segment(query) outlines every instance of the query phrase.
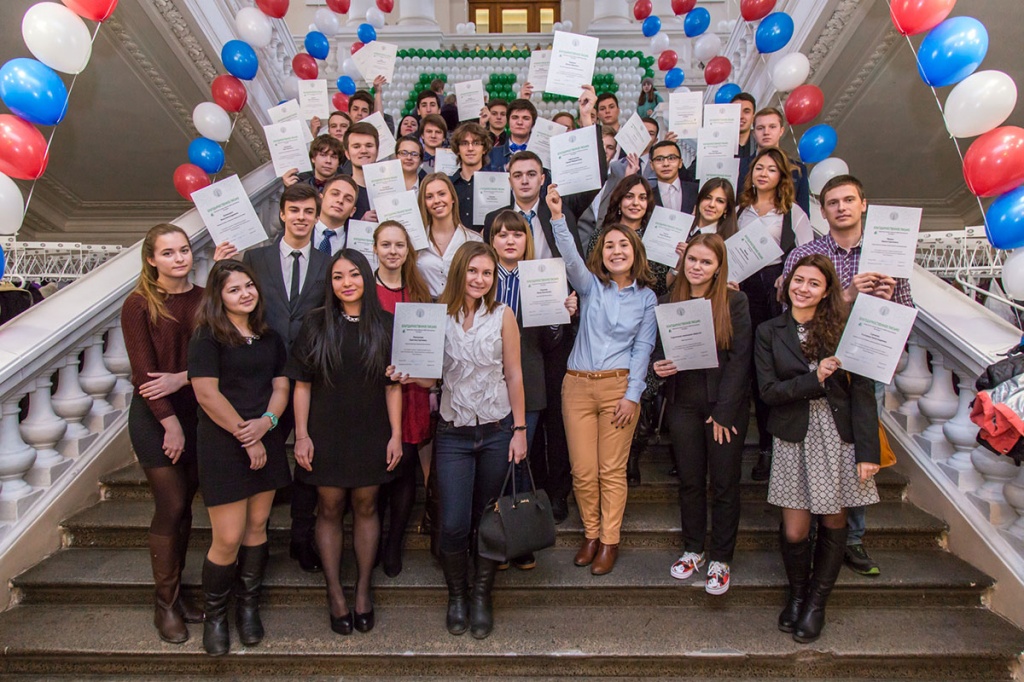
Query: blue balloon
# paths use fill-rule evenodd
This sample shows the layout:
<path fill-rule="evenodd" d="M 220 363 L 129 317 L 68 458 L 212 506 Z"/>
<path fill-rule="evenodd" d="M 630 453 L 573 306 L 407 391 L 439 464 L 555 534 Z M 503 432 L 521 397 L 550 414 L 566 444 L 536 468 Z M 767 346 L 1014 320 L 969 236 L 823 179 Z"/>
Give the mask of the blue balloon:
<path fill-rule="evenodd" d="M 239 40 L 231 40 L 224 44 L 221 53 L 222 61 L 227 71 L 232 75 L 243 80 L 252 80 L 256 75 L 259 65 L 258 58 L 253 48 L 246 42 Z"/>
<path fill-rule="evenodd" d="M 786 46 L 793 36 L 795 27 L 793 19 L 787 14 L 783 12 L 774 12 L 763 18 L 756 31 L 755 43 L 759 52 L 766 54 L 776 52 Z"/>
<path fill-rule="evenodd" d="M 339 91 L 346 95 L 351 96 L 356 92 L 356 84 L 350 76 L 342 75 L 337 80 L 336 84 Z"/>
<path fill-rule="evenodd" d="M 715 103 L 720 104 L 730 104 L 735 96 L 741 93 L 741 89 L 740 86 L 732 83 L 725 83 L 719 88 L 715 95 Z"/>
<path fill-rule="evenodd" d="M 26 58 L 16 58 L 4 64 L 0 71 L 0 98 L 14 114 L 34 124 L 48 126 L 56 125 L 62 121 L 66 113 L 68 94 L 66 87 L 60 77 L 53 69 L 34 59 Z"/>
<path fill-rule="evenodd" d="M 704 33 L 710 25 L 711 19 L 710 12 L 705 8 L 701 7 L 697 7 L 686 14 L 684 21 L 684 32 L 687 37 L 695 37 Z"/>
<path fill-rule="evenodd" d="M 224 151 L 216 141 L 203 137 L 199 137 L 192 141 L 188 148 L 188 157 L 190 162 L 210 174 L 218 173 L 223 168 L 225 160 Z"/>
<path fill-rule="evenodd" d="M 5 257 L 4 252 L 2 246 L 0 246 L 0 278 L 2 278 L 5 272 Z"/>
<path fill-rule="evenodd" d="M 979 21 L 971 17 L 960 16 L 945 20 L 929 32 L 921 44 L 918 54 L 918 66 L 920 75 L 926 84 L 933 87 L 941 87 L 956 84 L 974 72 L 985 58 L 989 45 L 989 37 L 985 26 Z"/>
<path fill-rule="evenodd" d="M 685 77 L 683 72 L 680 68 L 676 67 L 668 71 L 665 76 L 665 87 L 671 89 L 676 88 L 682 85 Z"/>
<path fill-rule="evenodd" d="M 996 248 L 1004 250 L 1010 250 L 1024 247 L 1024 185 L 999 196 L 989 207 L 986 213 L 986 233 L 989 241 Z"/>
<path fill-rule="evenodd" d="M 375 28 L 370 23 L 361 23 L 357 30 L 357 37 L 359 41 L 365 44 L 375 41 L 377 37 Z"/>
<path fill-rule="evenodd" d="M 304 45 L 307 53 L 317 59 L 326 59 L 329 53 L 330 48 L 330 44 L 326 35 L 318 31 L 311 31 L 305 36 Z"/>
<path fill-rule="evenodd" d="M 648 17 L 643 21 L 642 28 L 643 35 L 646 37 L 651 37 L 657 34 L 661 30 L 662 24 L 660 18 L 653 15 Z"/>
<path fill-rule="evenodd" d="M 831 156 L 836 147 L 838 140 L 836 131 L 831 125 L 821 124 L 809 128 L 802 136 L 798 145 L 799 156 L 804 163 L 817 163 Z"/>

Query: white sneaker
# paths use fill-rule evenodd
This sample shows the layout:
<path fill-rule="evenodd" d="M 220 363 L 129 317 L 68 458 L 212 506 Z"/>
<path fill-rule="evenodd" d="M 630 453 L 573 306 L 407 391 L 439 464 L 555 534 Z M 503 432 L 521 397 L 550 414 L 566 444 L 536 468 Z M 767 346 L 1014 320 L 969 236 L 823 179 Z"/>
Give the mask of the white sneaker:
<path fill-rule="evenodd" d="M 728 591 L 730 579 L 730 567 L 726 562 L 711 561 L 708 567 L 707 574 L 706 584 L 705 588 L 707 593 L 714 595 L 721 595 Z"/>
<path fill-rule="evenodd" d="M 704 553 L 686 552 L 671 566 L 670 572 L 672 577 L 681 580 L 687 579 L 705 563 L 705 557 Z"/>

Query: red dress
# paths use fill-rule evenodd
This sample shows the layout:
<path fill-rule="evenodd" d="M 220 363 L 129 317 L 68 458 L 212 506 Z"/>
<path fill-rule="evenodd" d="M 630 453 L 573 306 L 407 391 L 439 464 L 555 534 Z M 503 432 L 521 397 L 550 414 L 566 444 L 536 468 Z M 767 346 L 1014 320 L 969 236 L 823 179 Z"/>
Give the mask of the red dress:
<path fill-rule="evenodd" d="M 415 384 L 402 385 L 403 393 L 402 430 L 402 439 L 404 443 L 419 444 L 425 441 L 431 436 L 430 419 L 429 390 Z M 377 294 L 383 309 L 394 314 L 397 302 L 407 302 L 405 288 L 397 289 L 392 289 L 377 281 Z"/>

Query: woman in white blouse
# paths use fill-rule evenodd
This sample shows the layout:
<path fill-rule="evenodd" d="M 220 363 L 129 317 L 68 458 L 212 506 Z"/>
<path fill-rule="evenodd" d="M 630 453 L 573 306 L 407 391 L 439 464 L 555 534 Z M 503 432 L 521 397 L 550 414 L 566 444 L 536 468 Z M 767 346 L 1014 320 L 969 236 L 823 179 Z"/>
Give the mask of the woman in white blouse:
<path fill-rule="evenodd" d="M 455 253 L 465 242 L 483 242 L 482 237 L 459 223 L 460 209 L 454 186 L 448 176 L 442 173 L 431 173 L 422 179 L 419 187 L 418 202 L 423 223 L 427 233 L 429 244 L 427 248 L 417 251 L 417 266 L 427 283 L 432 297 L 437 299 L 444 290 Z"/>

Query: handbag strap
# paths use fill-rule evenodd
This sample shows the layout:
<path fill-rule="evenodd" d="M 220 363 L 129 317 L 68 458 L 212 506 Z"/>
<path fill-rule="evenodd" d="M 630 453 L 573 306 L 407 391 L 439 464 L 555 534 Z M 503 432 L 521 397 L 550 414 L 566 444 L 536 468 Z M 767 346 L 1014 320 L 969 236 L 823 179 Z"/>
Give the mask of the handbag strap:
<path fill-rule="evenodd" d="M 503 482 L 499 497 L 504 497 L 510 481 L 512 485 L 512 490 L 513 508 L 517 497 L 516 480 L 517 476 L 513 476 L 516 464 L 514 459 L 510 464 Z M 536 495 L 536 487 L 532 471 L 529 465 L 528 456 L 521 461 L 526 467 L 528 473 L 530 485 L 530 490 L 533 495 Z"/>

